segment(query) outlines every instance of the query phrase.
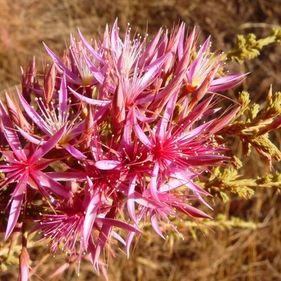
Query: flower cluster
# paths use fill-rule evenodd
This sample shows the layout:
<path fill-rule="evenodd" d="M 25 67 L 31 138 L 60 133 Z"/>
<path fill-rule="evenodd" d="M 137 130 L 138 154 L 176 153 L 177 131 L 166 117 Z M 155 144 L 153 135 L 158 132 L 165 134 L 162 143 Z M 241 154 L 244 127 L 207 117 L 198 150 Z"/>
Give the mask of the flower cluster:
<path fill-rule="evenodd" d="M 37 74 L 35 62 L 26 70 L 22 72 L 22 87 L 14 96 L 7 94 L 5 102 L 0 102 L 1 154 L 0 172 L 4 174 L 0 184 L 1 206 L 7 208 L 6 239 L 15 231 L 28 227 L 41 233 L 50 242 L 52 253 L 61 248 L 78 261 L 86 254 L 96 270 L 103 264 L 103 252 L 110 249 L 114 240 L 125 246 L 128 254 L 134 236 L 141 232 L 142 221 L 150 221 L 155 232 L 165 239 L 165 225 L 173 226 L 171 219 L 182 213 L 194 218 L 206 218 L 210 216 L 193 205 L 200 203 L 210 207 L 206 201 L 207 192 L 195 183 L 194 179 L 207 171 L 210 166 L 221 165 L 230 160 L 226 149 L 215 137 L 216 133 L 229 124 L 239 107 L 232 105 L 226 109 L 220 106 L 221 95 L 216 94 L 239 85 L 245 75 L 224 75 L 223 61 L 220 55 L 211 52 L 209 38 L 199 47 L 196 28 L 188 34 L 183 23 L 169 33 L 162 29 L 152 38 L 131 35 L 129 26 L 122 38 L 119 34 L 119 28 L 116 21 L 112 28 L 106 28 L 102 38 L 89 43 L 79 31 L 79 40 L 71 36 L 69 47 L 61 58 L 46 46 L 45 47 L 52 60 L 52 65 L 47 65 L 43 75 Z"/>

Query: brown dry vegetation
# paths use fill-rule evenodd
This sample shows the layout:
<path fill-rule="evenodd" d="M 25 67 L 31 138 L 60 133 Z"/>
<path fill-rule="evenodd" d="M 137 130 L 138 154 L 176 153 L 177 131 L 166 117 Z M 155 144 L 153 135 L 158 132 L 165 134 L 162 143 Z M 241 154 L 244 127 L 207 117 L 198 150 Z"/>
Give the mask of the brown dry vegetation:
<path fill-rule="evenodd" d="M 211 34 L 216 49 L 227 50 L 234 45 L 236 33 L 254 32 L 259 36 L 268 34 L 273 26 L 281 24 L 281 2 L 277 0 L 166 0 L 159 1 L 153 0 L 138 1 L 134 0 L 104 0 L 100 1 L 82 0 L 28 0 L 16 1 L 0 0 L 0 90 L 7 89 L 19 83 L 19 65 L 25 65 L 35 55 L 38 62 L 46 60 L 46 55 L 40 42 L 45 41 L 51 48 L 58 51 L 62 50 L 70 32 L 74 32 L 77 26 L 87 35 L 93 36 L 102 31 L 106 23 L 112 23 L 117 16 L 123 29 L 128 21 L 141 32 L 153 33 L 162 25 L 169 27 L 180 21 L 184 21 L 191 26 L 199 25 L 204 35 Z M 185 240 L 173 236 L 165 241 L 148 231 L 137 244 L 129 261 L 120 251 L 114 261 L 110 258 L 109 281 L 128 281 L 132 280 L 145 281 L 157 280 L 162 281 L 234 281 L 239 280 L 252 281 L 257 280 L 268 281 L 281 280 L 281 197 L 273 190 L 260 189 L 251 200 L 234 199 L 226 204 L 217 204 L 214 214 L 223 213 L 228 218 L 235 216 L 256 224 L 256 229 L 250 224 L 231 227 L 210 226 L 207 234 L 197 230 L 197 239 L 192 239 L 188 224 L 180 226 Z M 232 68 L 253 72 L 243 86 L 250 91 L 254 99 L 262 101 L 271 82 L 274 90 L 281 90 L 281 47 L 270 46 L 266 49 L 259 58 L 241 65 L 233 64 Z M 35 248 L 31 255 L 33 268 L 41 264 L 31 280 L 46 280 L 59 267 L 59 262 L 64 263 L 63 257 L 51 258 L 43 260 L 38 259 L 46 254 L 44 249 Z M 75 266 L 71 266 L 61 280 L 100 280 L 92 271 L 91 266 L 85 262 L 81 269 L 79 279 L 75 273 Z M 244 172 L 247 176 L 263 174 L 266 166 L 257 156 L 253 154 Z M 0 280 L 16 280 L 16 267 L 11 267 L 9 271 L 0 272 Z M 277 135 L 277 145 L 281 144 L 279 131 L 279 140 Z"/>

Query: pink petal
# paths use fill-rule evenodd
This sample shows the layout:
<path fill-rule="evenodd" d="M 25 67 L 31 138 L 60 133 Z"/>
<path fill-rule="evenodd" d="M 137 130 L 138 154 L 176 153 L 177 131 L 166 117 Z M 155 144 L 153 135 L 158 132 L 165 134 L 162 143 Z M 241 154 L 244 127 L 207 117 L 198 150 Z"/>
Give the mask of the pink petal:
<path fill-rule="evenodd" d="M 104 226 L 105 225 L 112 227 L 116 227 L 121 228 L 128 231 L 136 232 L 140 232 L 141 231 L 137 228 L 129 224 L 116 219 L 108 218 L 97 217 L 96 220 L 97 222 L 101 222 Z"/>
<path fill-rule="evenodd" d="M 132 220 L 136 223 L 135 208 L 135 198 L 134 200 L 133 196 L 135 192 L 135 189 L 137 176 L 134 176 L 131 181 L 129 185 L 128 192 L 128 197 L 127 204 L 128 212 Z"/>
<path fill-rule="evenodd" d="M 222 129 L 229 124 L 229 123 L 236 115 L 240 109 L 240 107 L 236 107 L 227 114 L 222 117 L 218 119 L 215 119 L 210 125 L 208 129 L 208 132 L 213 134 L 216 133 Z"/>
<path fill-rule="evenodd" d="M 26 160 L 26 156 L 22 150 L 21 144 L 19 139 L 14 129 L 11 121 L 6 111 L 4 106 L 0 100 L 0 124 L 2 128 L 2 132 L 4 133 L 6 139 L 14 153 L 17 156 L 18 160 Z"/>
<path fill-rule="evenodd" d="M 78 33 L 81 39 L 81 40 L 86 47 L 97 61 L 100 63 L 104 63 L 104 60 L 103 59 L 98 53 L 88 42 L 83 35 L 79 29 L 78 28 Z"/>
<path fill-rule="evenodd" d="M 130 251 L 131 245 L 136 234 L 135 232 L 131 232 L 131 234 L 130 232 L 126 240 L 126 250 L 127 256 L 129 259 L 130 253 Z"/>
<path fill-rule="evenodd" d="M 17 125 L 17 129 L 22 136 L 28 141 L 32 143 L 37 144 L 37 145 L 42 144 L 42 139 L 38 139 L 30 135 L 30 134 L 19 127 Z"/>
<path fill-rule="evenodd" d="M 206 218 L 211 219 L 211 217 L 202 211 L 196 208 L 186 204 L 178 204 L 180 205 L 175 204 L 175 208 L 176 208 L 180 211 L 181 211 L 186 214 L 191 216 L 194 217 Z"/>
<path fill-rule="evenodd" d="M 44 173 L 40 171 L 33 171 L 31 175 L 32 177 L 35 181 L 38 186 L 39 184 L 39 188 L 45 187 L 46 188 L 53 192 L 55 194 L 67 199 L 68 198 L 70 197 L 70 193 L 68 189 L 59 183 L 57 182 L 45 173 Z"/>
<path fill-rule="evenodd" d="M 28 174 L 24 174 L 19 180 L 19 181 L 16 187 L 15 186 L 15 191 L 11 199 L 12 200 L 6 231 L 5 236 L 5 240 L 7 240 L 13 231 L 17 222 L 19 217 L 24 196 L 24 193 L 26 189 Z"/>
<path fill-rule="evenodd" d="M 82 171 L 67 171 L 65 172 L 46 172 L 45 174 L 49 177 L 56 181 L 84 181 L 86 178 L 86 174 Z"/>
<path fill-rule="evenodd" d="M 155 214 L 154 213 L 151 217 L 151 223 L 153 228 L 157 234 L 165 240 L 165 238 L 162 232 L 159 227 L 157 218 Z"/>
<path fill-rule="evenodd" d="M 84 160 L 82 159 L 88 158 L 86 156 L 72 145 L 68 144 L 64 144 L 63 147 L 75 158 L 79 160 Z"/>
<path fill-rule="evenodd" d="M 212 81 L 210 86 L 209 89 L 210 92 L 219 92 L 227 90 L 235 87 L 242 83 L 242 82 L 246 77 L 249 74 L 247 73 L 245 74 L 236 74 L 223 77 L 215 79 Z"/>
<path fill-rule="evenodd" d="M 66 79 L 64 74 L 61 80 L 61 82 L 60 89 L 58 93 L 59 97 L 59 114 L 63 122 L 65 122 L 67 117 L 68 109 L 67 104 L 68 100 L 68 94 L 67 92 Z"/>
<path fill-rule="evenodd" d="M 167 56 L 163 56 L 159 58 L 156 61 L 149 65 L 149 66 L 148 70 L 147 68 L 145 74 L 141 77 L 140 82 L 140 83 L 138 86 L 138 92 L 140 93 L 144 91 L 144 89 L 148 87 L 153 81 L 153 80 L 157 74 L 161 71 L 161 67 L 162 67 L 164 63 L 167 58 Z"/>
<path fill-rule="evenodd" d="M 111 237 L 112 237 L 118 241 L 123 245 L 126 246 L 126 241 L 121 237 L 122 236 L 117 233 L 118 232 L 112 231 L 111 233 Z"/>
<path fill-rule="evenodd" d="M 42 145 L 36 150 L 30 158 L 31 163 L 32 162 L 36 162 L 56 146 L 63 135 L 64 135 L 65 131 L 65 127 L 63 127 L 51 137 Z"/>
<path fill-rule="evenodd" d="M 83 238 L 86 249 L 88 246 L 89 240 L 92 230 L 97 214 L 97 209 L 98 205 L 100 202 L 100 196 L 97 194 L 93 196 L 89 203 L 87 208 L 83 226 Z"/>
<path fill-rule="evenodd" d="M 133 241 L 134 236 L 135 238 L 136 232 L 130 232 L 127 237 L 126 242 L 126 250 L 127 256 L 129 259 L 130 252 L 130 248 Z M 136 218 L 137 224 L 141 221 L 145 213 L 145 208 L 143 208 L 138 214 Z"/>
<path fill-rule="evenodd" d="M 28 281 L 29 279 L 29 255 L 27 250 L 26 247 L 23 247 L 21 251 L 20 258 L 20 281 Z"/>
<path fill-rule="evenodd" d="M 121 162 L 116 160 L 99 160 L 101 161 L 97 161 L 95 164 L 96 167 L 101 170 L 110 170 L 114 169 L 119 165 L 120 165 Z"/>
<path fill-rule="evenodd" d="M 158 163 L 156 162 L 153 169 L 151 178 L 149 186 L 150 186 L 150 189 L 152 197 L 158 202 L 160 202 L 158 195 L 158 179 L 160 167 Z"/>
<path fill-rule="evenodd" d="M 69 90 L 73 93 L 72 94 L 82 101 L 89 104 L 99 106 L 105 106 L 112 102 L 111 101 L 105 100 L 100 100 L 89 98 L 78 93 L 69 87 L 68 86 Z"/>
<path fill-rule="evenodd" d="M 177 93 L 175 93 L 169 100 L 166 106 L 166 107 L 165 111 L 163 115 L 160 119 L 159 123 L 157 125 L 156 135 L 158 136 L 160 140 L 164 140 L 165 136 L 167 133 L 168 124 L 170 123 L 173 116 L 174 111 L 177 100 Z"/>
<path fill-rule="evenodd" d="M 151 142 L 144 132 L 140 127 L 136 121 L 134 125 L 134 130 L 137 136 L 142 143 L 148 147 L 151 147 L 152 146 Z"/>
<path fill-rule="evenodd" d="M 27 121 L 22 113 L 22 112 L 18 104 L 15 104 L 11 97 L 10 97 L 8 93 L 5 93 L 6 101 L 7 101 L 8 111 L 9 113 L 10 111 L 13 116 L 13 118 L 17 118 L 16 119 L 15 123 L 22 127 L 29 129 L 31 129 L 31 127 L 29 123 Z"/>
<path fill-rule="evenodd" d="M 49 131 L 48 126 L 44 120 L 27 102 L 18 90 L 18 96 L 22 106 L 27 114 L 30 118 L 42 131 L 48 135 L 52 133 L 52 132 Z"/>
<path fill-rule="evenodd" d="M 71 81 L 75 83 L 79 83 L 81 81 L 78 81 L 77 77 L 68 69 L 65 66 L 59 57 L 55 55 L 55 53 L 49 49 L 47 45 L 43 42 L 43 44 L 47 52 L 52 59 L 55 63 L 67 76 Z"/>

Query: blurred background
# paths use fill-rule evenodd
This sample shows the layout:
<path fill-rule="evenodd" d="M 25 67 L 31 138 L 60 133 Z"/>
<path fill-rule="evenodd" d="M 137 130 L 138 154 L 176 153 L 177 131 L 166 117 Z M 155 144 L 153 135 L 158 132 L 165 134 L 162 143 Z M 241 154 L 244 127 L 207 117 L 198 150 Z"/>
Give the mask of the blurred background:
<path fill-rule="evenodd" d="M 236 35 L 253 32 L 259 37 L 270 34 L 272 28 L 281 24 L 281 0 L 161 0 L 98 0 L 24 0 L 18 1 L 0 0 L 0 90 L 2 94 L 5 89 L 13 90 L 20 82 L 20 66 L 26 67 L 35 55 L 38 66 L 43 65 L 48 58 L 42 44 L 43 40 L 53 50 L 62 53 L 71 32 L 75 34 L 78 26 L 88 39 L 102 33 L 106 23 L 112 24 L 117 16 L 124 32 L 128 22 L 136 32 L 153 34 L 162 26 L 170 28 L 183 20 L 191 29 L 195 24 L 201 28 L 202 38 L 211 34 L 214 49 L 228 51 L 235 45 Z M 229 202 L 216 204 L 214 216 L 218 215 L 216 222 L 201 230 L 188 223 L 182 229 L 184 240 L 176 235 L 170 237 L 165 241 L 148 231 L 136 245 L 129 260 L 119 251 L 114 259 L 110 258 L 109 281 L 128 281 L 132 280 L 145 281 L 232 281 L 241 280 L 254 281 L 258 280 L 267 281 L 281 280 L 281 197 L 276 191 L 260 188 L 251 200 L 234 199 Z M 229 68 L 238 71 L 251 72 L 243 87 L 250 92 L 253 99 L 260 102 L 264 100 L 271 83 L 274 91 L 281 90 L 281 46 L 272 45 L 266 48 L 259 58 L 242 64 L 233 62 Z M 31 255 L 33 269 L 38 267 L 31 280 L 47 280 L 64 261 L 63 257 L 47 258 L 47 250 L 35 248 Z M 85 262 L 81 268 L 80 277 L 76 275 L 75 266 L 70 264 L 61 279 L 55 277 L 51 280 L 103 280 L 94 274 L 89 263 Z M 264 175 L 267 170 L 265 163 L 254 155 L 248 162 L 243 174 L 254 176 Z M 15 270 L 0 272 L 0 280 L 16 280 Z M 280 149 L 280 133 L 276 142 Z"/>

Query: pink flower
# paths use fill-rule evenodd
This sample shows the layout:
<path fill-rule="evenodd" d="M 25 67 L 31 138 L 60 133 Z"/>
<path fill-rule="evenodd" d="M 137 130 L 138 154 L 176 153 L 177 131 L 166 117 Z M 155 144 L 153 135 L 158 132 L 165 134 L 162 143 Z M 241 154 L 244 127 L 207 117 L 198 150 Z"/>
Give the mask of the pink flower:
<path fill-rule="evenodd" d="M 54 181 L 42 171 L 51 164 L 54 160 L 42 159 L 58 142 L 64 132 L 64 128 L 60 129 L 57 133 L 41 146 L 36 147 L 32 145 L 23 149 L 19 139 L 13 128 L 8 116 L 1 102 L 0 104 L 1 128 L 11 149 L 12 150 L 3 150 L 1 151 L 4 157 L 5 164 L 0 165 L 0 171 L 5 174 L 5 178 L 1 183 L 1 190 L 9 184 L 16 182 L 16 185 L 11 195 L 10 204 L 11 205 L 5 237 L 7 240 L 16 225 L 21 210 L 21 206 L 24 200 L 27 189 L 27 185 L 37 188 L 42 195 L 48 198 L 50 192 L 65 198 L 69 198 L 69 193 L 58 183 Z"/>
<path fill-rule="evenodd" d="M 65 76 L 63 76 L 60 82 L 60 86 L 56 93 L 57 97 L 56 102 L 54 102 L 55 97 L 49 102 L 44 98 L 40 97 L 36 97 L 35 100 L 38 106 L 38 112 L 28 103 L 20 93 L 18 93 L 19 100 L 27 115 L 44 134 L 48 137 L 53 135 L 63 127 L 65 127 L 64 133 L 61 138 L 59 143 L 74 157 L 80 160 L 86 157 L 74 146 L 75 142 L 84 129 L 85 122 L 79 120 L 79 112 L 77 113 L 71 114 L 70 102 L 69 102 Z M 29 142 L 38 144 L 42 141 L 41 136 L 37 136 L 34 134 L 29 133 L 19 127 L 18 130 Z M 52 95 L 54 95 L 55 89 L 53 89 Z"/>
<path fill-rule="evenodd" d="M 76 256 L 80 260 L 85 253 L 89 253 L 94 266 L 98 271 L 99 257 L 110 237 L 116 239 L 125 245 L 124 239 L 116 232 L 112 230 L 112 227 L 120 228 L 132 232 L 138 232 L 138 229 L 126 223 L 116 219 L 117 206 L 113 205 L 109 202 L 102 200 L 102 196 L 97 188 L 95 188 L 91 180 L 88 177 L 87 182 L 87 186 L 80 192 L 75 194 L 71 201 L 66 204 L 62 204 L 57 207 L 57 214 L 44 214 L 40 221 L 39 229 L 43 232 L 45 237 L 51 238 L 52 247 L 51 248 L 52 252 L 56 252 L 61 243 L 63 245 L 63 249 L 71 255 Z M 78 254 L 76 244 L 76 243 L 80 244 Z M 94 240 L 94 236 L 98 237 L 96 241 Z"/>
<path fill-rule="evenodd" d="M 116 21 L 111 29 L 107 27 L 102 37 L 90 44 L 79 31 L 79 40 L 71 36 L 69 49 L 61 58 L 44 45 L 53 62 L 50 67 L 45 68 L 43 76 L 37 75 L 35 61 L 22 75 L 22 90 L 17 91 L 18 100 L 6 94 L 6 105 L 0 103 L 1 152 L 3 156 L 0 165 L 0 170 L 6 177 L 0 181 L 0 191 L 9 190 L 2 195 L 10 208 L 6 232 L 6 239 L 14 232 L 21 229 L 19 222 L 31 221 L 32 229 L 40 230 L 43 236 L 50 239 L 52 253 L 62 247 L 79 265 L 84 255 L 91 261 L 96 271 L 104 269 L 103 256 L 104 251 L 113 252 L 112 239 L 118 240 L 128 251 L 135 235 L 139 233 L 142 221 L 149 220 L 156 233 L 165 238 L 167 222 L 176 231 L 171 221 L 181 213 L 193 218 L 211 218 L 199 208 L 201 203 L 211 208 L 206 199 L 208 192 L 195 184 L 195 180 L 212 166 L 224 165 L 230 159 L 228 150 L 216 140 L 216 133 L 228 125 L 237 113 L 238 107 L 223 108 L 220 104 L 222 97 L 215 94 L 240 84 L 246 75 L 235 74 L 223 76 L 221 57 L 210 51 L 210 37 L 201 47 L 197 47 L 197 33 L 196 28 L 188 35 L 184 24 L 174 28 L 170 34 L 162 29 L 152 38 L 131 35 L 129 26 L 122 38 Z M 27 277 L 27 256 L 24 252 L 22 260 L 22 274 Z M 41 212 L 27 213 L 26 206 L 33 210 L 34 197 Z M 26 215 L 20 216 L 21 210 Z"/>

